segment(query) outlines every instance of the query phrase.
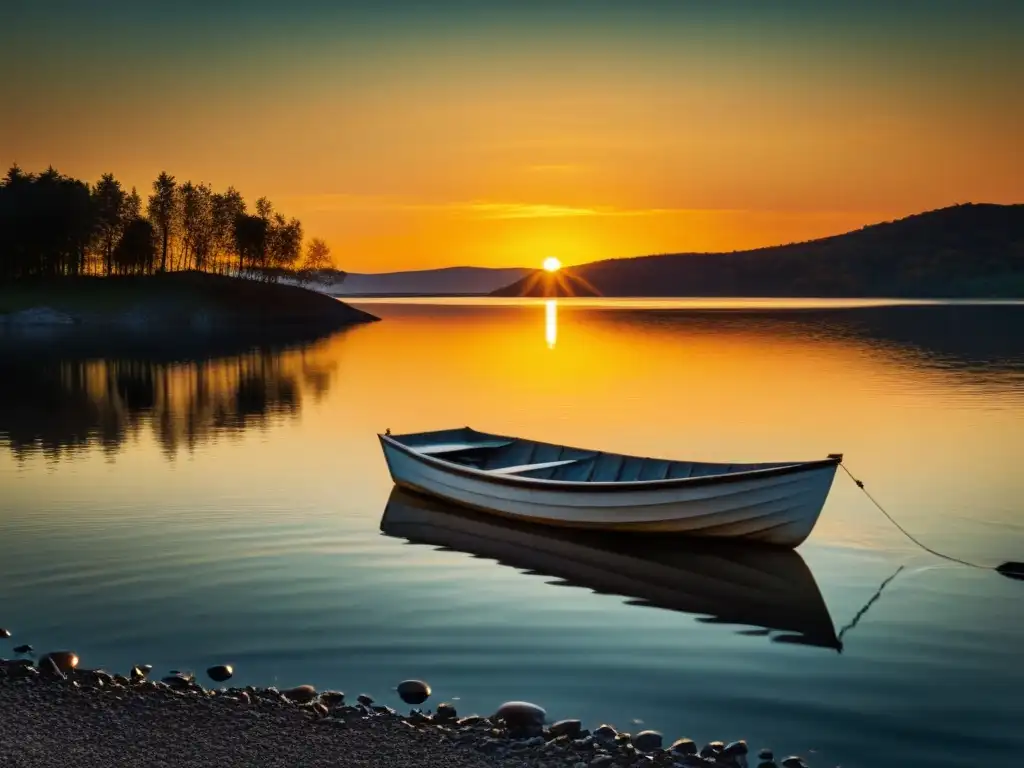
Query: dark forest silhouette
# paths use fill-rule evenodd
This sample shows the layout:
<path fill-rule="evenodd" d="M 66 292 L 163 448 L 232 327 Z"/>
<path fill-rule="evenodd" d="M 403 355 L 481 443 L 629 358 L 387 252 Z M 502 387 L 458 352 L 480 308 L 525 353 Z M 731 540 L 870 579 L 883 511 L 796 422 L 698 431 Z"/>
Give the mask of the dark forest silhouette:
<path fill-rule="evenodd" d="M 105 174 L 94 185 L 63 175 L 51 167 L 40 174 L 25 173 L 15 164 L 0 182 L 0 282 L 91 275 L 149 275 L 158 272 L 194 270 L 269 280 L 291 275 L 303 281 L 328 277 L 338 282 L 345 274 L 330 268 L 330 248 L 321 240 L 313 238 L 304 252 L 302 222 L 277 212 L 269 199 L 260 198 L 250 213 L 241 194 L 234 187 L 215 193 L 209 185 L 178 181 L 166 172 L 159 173 L 146 202 L 134 187 L 129 191 L 111 174 Z"/>
<path fill-rule="evenodd" d="M 667 254 L 594 262 L 553 274 L 535 273 L 491 294 L 501 296 L 560 296 L 573 295 L 687 297 L 1024 297 L 1024 205 L 964 204 L 869 226 L 853 232 L 812 241 L 730 253 Z"/>

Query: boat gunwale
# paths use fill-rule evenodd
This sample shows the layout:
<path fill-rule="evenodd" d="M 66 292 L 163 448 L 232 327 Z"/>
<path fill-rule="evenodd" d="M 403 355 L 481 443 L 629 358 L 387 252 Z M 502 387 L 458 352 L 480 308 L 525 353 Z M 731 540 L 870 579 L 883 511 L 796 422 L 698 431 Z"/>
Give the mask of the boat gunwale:
<path fill-rule="evenodd" d="M 838 465 L 842 460 L 835 455 L 822 459 L 744 471 L 694 477 L 628 481 L 566 481 L 527 477 L 511 474 L 498 474 L 444 460 L 435 456 L 424 454 L 386 434 L 377 434 L 381 442 L 414 459 L 447 472 L 479 480 L 486 483 L 555 491 L 576 491 L 597 490 L 603 492 L 621 492 L 715 485 L 774 477 Z M 630 458 L 666 461 L 671 460 L 616 454 Z M 486 433 L 490 437 L 513 440 L 523 440 Z M 574 450 L 594 450 L 573 448 L 569 446 L 560 446 Z"/>

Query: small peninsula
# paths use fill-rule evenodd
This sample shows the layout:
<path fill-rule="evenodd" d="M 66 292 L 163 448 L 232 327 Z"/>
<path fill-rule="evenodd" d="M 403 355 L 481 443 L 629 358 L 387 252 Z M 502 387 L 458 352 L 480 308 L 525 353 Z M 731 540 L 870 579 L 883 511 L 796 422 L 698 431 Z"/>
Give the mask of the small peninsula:
<path fill-rule="evenodd" d="M 15 164 L 0 181 L 0 329 L 75 329 L 121 335 L 125 332 L 152 337 L 208 336 L 258 332 L 310 335 L 378 319 L 306 286 L 343 280 L 345 273 L 333 268 L 328 245 L 317 237 L 305 243 L 301 221 L 280 214 L 266 197 L 257 200 L 251 211 L 236 188 L 217 193 L 207 184 L 178 181 L 166 172 L 160 173 L 145 204 L 137 189 L 126 190 L 111 173 L 92 184 L 64 175 L 52 168 L 37 174 L 24 172 Z"/>

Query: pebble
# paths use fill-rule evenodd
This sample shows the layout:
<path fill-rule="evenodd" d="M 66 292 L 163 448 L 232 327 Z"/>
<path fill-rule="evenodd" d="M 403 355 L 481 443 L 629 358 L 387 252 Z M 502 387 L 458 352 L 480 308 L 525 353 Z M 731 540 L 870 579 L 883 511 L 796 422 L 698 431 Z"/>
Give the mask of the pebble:
<path fill-rule="evenodd" d="M 184 690 L 192 686 L 192 680 L 188 677 L 179 673 L 162 678 L 162 682 L 172 689 L 175 690 Z"/>
<path fill-rule="evenodd" d="M 280 691 L 280 694 L 288 699 L 297 703 L 307 703 L 313 700 L 317 695 L 316 689 L 310 685 L 302 685 Z"/>
<path fill-rule="evenodd" d="M 206 672 L 207 676 L 215 682 L 225 682 L 233 676 L 233 667 L 229 665 L 216 665 L 207 669 Z"/>
<path fill-rule="evenodd" d="M 12 633 L 8 630 L 4 628 L 0 628 L 0 638 L 7 639 L 11 637 Z"/>
<path fill-rule="evenodd" d="M 65 679 L 65 675 L 50 656 L 44 656 L 39 663 L 39 674 L 50 679 Z"/>
<path fill-rule="evenodd" d="M 331 708 L 344 704 L 345 698 L 345 693 L 338 691 L 326 691 L 320 694 L 321 701 L 328 707 Z"/>
<path fill-rule="evenodd" d="M 557 738 L 561 736 L 566 736 L 571 739 L 575 739 L 579 737 L 582 731 L 582 724 L 580 720 L 574 720 L 570 719 L 559 721 L 551 725 L 549 729 L 549 733 L 553 738 Z"/>
<path fill-rule="evenodd" d="M 60 671 L 66 674 L 75 669 L 79 663 L 79 658 L 75 653 L 68 651 L 57 651 L 46 654 L 42 659 L 50 659 Z"/>
<path fill-rule="evenodd" d="M 749 751 L 747 743 L 743 740 L 739 740 L 727 744 L 722 750 L 721 754 L 726 757 L 733 756 L 746 755 Z"/>
<path fill-rule="evenodd" d="M 696 743 L 692 739 L 686 738 L 680 738 L 674 742 L 669 748 L 672 752 L 683 755 L 693 755 L 697 754 L 698 750 Z"/>
<path fill-rule="evenodd" d="M 631 737 L 631 743 L 638 751 L 645 752 L 650 752 L 661 749 L 663 744 L 663 737 L 661 733 L 653 730 L 644 730 Z"/>
<path fill-rule="evenodd" d="M 457 720 L 457 711 L 454 705 L 447 702 L 445 702 L 438 705 L 434 717 L 435 720 L 446 722 Z"/>
<path fill-rule="evenodd" d="M 700 754 L 701 757 L 711 757 L 720 754 L 725 745 L 724 742 L 718 741 L 714 741 L 707 744 L 701 749 Z"/>
<path fill-rule="evenodd" d="M 137 665 L 136 669 L 137 667 L 144 675 L 148 675 L 151 671 L 152 673 L 153 666 L 148 664 L 143 664 L 141 665 Z"/>
<path fill-rule="evenodd" d="M 419 680 L 404 680 L 397 687 L 397 691 L 401 699 L 406 703 L 414 705 L 419 705 L 426 701 L 430 696 L 432 692 L 430 686 L 426 682 Z"/>
<path fill-rule="evenodd" d="M 664 752 L 662 733 L 648 729 L 632 735 L 604 723 L 591 734 L 578 719 L 561 720 L 544 729 L 547 713 L 538 705 L 521 701 L 505 702 L 494 715 L 494 722 L 476 715 L 459 719 L 454 704 L 441 702 L 432 717 L 415 708 L 406 719 L 387 706 L 373 706 L 372 696 L 359 695 L 360 706 L 344 706 L 345 694 L 339 691 L 318 692 L 310 684 L 279 691 L 273 687 L 259 689 L 249 686 L 207 691 L 195 683 L 192 673 L 176 672 L 157 684 L 144 678 L 153 667 L 144 664 L 131 668 L 130 679 L 98 670 L 78 670 L 78 655 L 65 651 L 43 655 L 35 667 L 30 659 L 0 660 L 0 694 L 7 679 L 12 690 L 32 690 L 22 678 L 36 676 L 69 680 L 64 688 L 52 685 L 39 688 L 45 695 L 68 697 L 68 687 L 82 688 L 73 698 L 101 695 L 116 707 L 120 701 L 131 707 L 167 706 L 168 716 L 184 707 L 201 706 L 204 717 L 219 706 L 257 727 L 268 720 L 316 723 L 354 733 L 381 733 L 393 728 L 420 738 L 444 741 L 458 754 L 486 753 L 495 757 L 476 755 L 475 760 L 495 761 L 498 765 L 538 768 L 701 768 L 746 766 L 747 742 L 710 742 L 699 752 L 692 739 L 678 739 Z M 407 679 L 398 686 L 400 696 L 431 694 L 428 683 Z M 227 664 L 206 669 L 208 677 L 220 683 L 234 674 Z M 778 768 L 769 749 L 761 749 L 759 768 Z M 782 768 L 808 768 L 803 759 L 793 756 L 781 762 Z M 91 710 L 104 710 L 103 700 L 92 700 Z"/>
<path fill-rule="evenodd" d="M 495 714 L 495 718 L 502 720 L 509 726 L 513 728 L 524 728 L 542 726 L 547 716 L 546 711 L 540 706 L 524 701 L 510 701 L 501 705 Z"/>
<path fill-rule="evenodd" d="M 26 644 L 25 644 L 14 647 L 13 650 L 15 653 L 22 654 L 29 653 L 33 651 L 33 646 Z"/>

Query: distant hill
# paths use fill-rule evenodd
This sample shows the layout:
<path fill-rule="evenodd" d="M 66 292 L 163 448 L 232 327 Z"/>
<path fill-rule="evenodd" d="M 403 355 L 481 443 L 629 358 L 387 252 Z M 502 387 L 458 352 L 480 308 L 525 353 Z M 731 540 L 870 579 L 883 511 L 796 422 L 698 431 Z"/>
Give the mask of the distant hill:
<path fill-rule="evenodd" d="M 453 267 L 441 269 L 374 274 L 349 273 L 340 285 L 328 286 L 322 289 L 334 295 L 347 297 L 377 295 L 401 296 L 424 295 L 486 295 L 499 288 L 519 279 L 532 271 L 524 268 L 508 268 L 496 269 L 472 267 Z"/>
<path fill-rule="evenodd" d="M 535 272 L 491 294 L 498 296 L 597 295 L 609 296 L 884 297 L 1024 297 L 1024 205 L 964 204 L 868 226 L 856 231 L 812 241 L 730 253 L 667 254 L 594 262 L 551 275 Z"/>

